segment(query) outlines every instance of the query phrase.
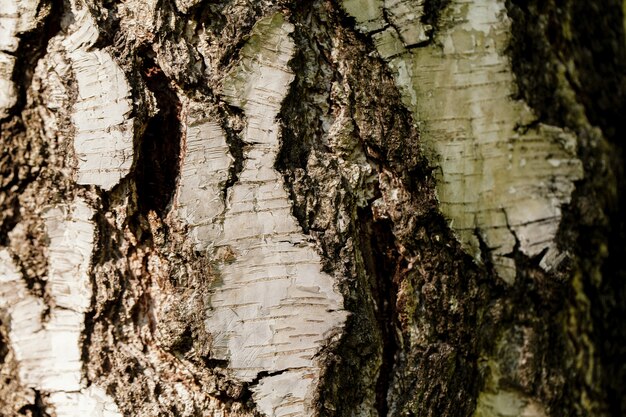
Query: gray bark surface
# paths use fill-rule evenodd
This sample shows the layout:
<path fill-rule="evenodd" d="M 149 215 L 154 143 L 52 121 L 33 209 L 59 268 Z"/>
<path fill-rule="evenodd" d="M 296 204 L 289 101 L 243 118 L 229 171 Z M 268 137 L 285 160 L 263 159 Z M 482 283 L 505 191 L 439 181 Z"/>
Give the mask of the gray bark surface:
<path fill-rule="evenodd" d="M 313 1 L 195 0 L 0 0 L 0 403 L 0 416 L 464 416 L 487 417 L 614 416 L 626 415 L 626 293 L 623 144 L 626 133 L 626 3 L 614 0 L 596 2 L 495 0 L 325 0 Z"/>

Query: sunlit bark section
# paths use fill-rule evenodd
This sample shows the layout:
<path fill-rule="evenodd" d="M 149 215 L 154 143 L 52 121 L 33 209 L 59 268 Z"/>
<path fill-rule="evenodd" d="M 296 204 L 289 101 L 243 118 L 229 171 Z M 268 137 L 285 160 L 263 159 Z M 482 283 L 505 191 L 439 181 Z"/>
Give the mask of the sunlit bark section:
<path fill-rule="evenodd" d="M 115 185 L 129 172 L 133 159 L 133 119 L 128 116 L 131 110 L 130 88 L 124 74 L 120 68 L 106 51 L 91 48 L 98 38 L 98 31 L 87 7 L 74 11 L 75 21 L 69 29 L 70 35 L 63 41 L 77 84 L 78 96 L 73 108 L 72 119 L 76 129 L 74 140 L 74 146 L 78 163 L 78 184 L 97 184 L 107 190 Z"/>
<path fill-rule="evenodd" d="M 17 58 L 16 53 L 19 47 L 20 35 L 32 30 L 35 28 L 42 18 L 41 14 L 47 10 L 39 10 L 39 0 L 0 0 L 0 118 L 6 117 L 10 109 L 16 104 L 18 97 L 18 92 L 13 80 L 13 73 Z"/>
<path fill-rule="evenodd" d="M 219 124 L 203 111 L 201 104 L 192 102 L 187 104 L 186 130 L 180 176 L 175 205 L 180 219 L 189 226 L 191 238 L 197 250 L 203 250 L 213 246 L 222 228 L 223 219 L 219 217 L 223 212 L 225 207 L 222 189 L 227 181 L 233 158 L 230 154 L 226 136 Z"/>
<path fill-rule="evenodd" d="M 294 76 L 287 65 L 295 47 L 289 35 L 293 28 L 280 13 L 258 21 L 241 53 L 241 60 L 226 77 L 221 91 L 228 103 L 244 110 L 247 124 L 243 132 L 243 167 L 234 184 L 226 189 L 226 201 L 224 206 L 222 192 L 232 157 L 217 123 L 199 118 L 192 112 L 188 119 L 186 148 L 178 194 L 179 215 L 189 223 L 197 247 L 213 248 L 221 262 L 219 269 L 222 279 L 215 287 L 206 319 L 207 330 L 212 333 L 211 358 L 228 361 L 228 368 L 241 381 L 259 381 L 252 384 L 253 397 L 260 411 L 269 416 L 298 416 L 312 414 L 311 404 L 320 373 L 315 357 L 327 338 L 340 328 L 345 318 L 341 297 L 335 289 L 333 279 L 321 271 L 319 255 L 307 241 L 291 212 L 291 203 L 285 190 L 282 176 L 273 168 L 280 146 L 277 114 Z"/>
<path fill-rule="evenodd" d="M 50 412 L 60 417 L 83 416 L 112 417 L 120 415 L 113 401 L 100 389 L 94 386 L 87 387 L 82 380 L 81 337 L 84 326 L 84 314 L 90 307 L 92 292 L 88 271 L 94 239 L 94 226 L 91 220 L 93 211 L 82 199 L 78 198 L 70 205 L 56 206 L 43 213 L 50 242 L 48 250 L 49 270 L 45 290 L 47 295 L 43 299 L 31 293 L 14 264 L 7 250 L 0 250 L 0 308 L 8 310 L 10 317 L 9 342 L 19 366 L 19 378 L 23 384 L 48 396 L 46 401 Z"/>
<path fill-rule="evenodd" d="M 500 277 L 512 284 L 516 273 L 512 254 L 516 247 L 529 256 L 536 256 L 546 252 L 541 265 L 548 270 L 563 259 L 553 242 L 561 220 L 561 206 L 568 203 L 576 181 L 582 177 L 582 165 L 576 157 L 576 138 L 561 129 L 536 123 L 536 118 L 524 102 L 513 99 L 516 89 L 509 60 L 505 53 L 510 37 L 510 26 L 502 0 L 451 1 L 443 13 L 447 22 L 429 45 L 422 45 L 424 37 L 404 35 L 406 23 L 393 17 L 399 6 L 395 2 L 346 0 L 343 7 L 357 19 L 363 31 L 370 32 L 379 52 L 393 71 L 405 103 L 412 111 L 421 128 L 423 142 L 432 164 L 437 167 L 438 192 L 441 208 L 466 250 L 478 259 L 490 256 Z M 418 2 L 403 1 L 402 8 L 412 8 L 415 16 L 420 16 L 424 10 Z M 480 240 L 490 249 L 490 254 L 481 254 Z"/>

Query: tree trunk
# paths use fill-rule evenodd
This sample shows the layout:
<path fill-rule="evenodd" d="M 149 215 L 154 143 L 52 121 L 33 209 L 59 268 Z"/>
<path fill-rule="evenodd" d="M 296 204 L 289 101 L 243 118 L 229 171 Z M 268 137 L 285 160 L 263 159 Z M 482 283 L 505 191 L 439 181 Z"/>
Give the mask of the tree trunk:
<path fill-rule="evenodd" d="M 621 323 L 626 311 L 623 142 L 626 131 L 626 2 L 556 0 L 264 0 L 0 0 L 0 124 L 3 150 L 0 169 L 0 416 L 470 416 L 481 417 L 618 416 L 626 414 L 626 327 Z"/>

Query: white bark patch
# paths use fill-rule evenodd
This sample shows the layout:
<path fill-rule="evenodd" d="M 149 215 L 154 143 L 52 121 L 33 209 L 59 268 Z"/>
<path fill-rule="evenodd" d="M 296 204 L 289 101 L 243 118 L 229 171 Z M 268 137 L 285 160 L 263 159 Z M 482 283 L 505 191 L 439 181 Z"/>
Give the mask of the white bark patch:
<path fill-rule="evenodd" d="M 561 219 L 561 206 L 568 203 L 576 180 L 583 178 L 582 165 L 576 157 L 574 137 L 557 127 L 542 125 L 522 131 L 517 126 L 527 126 L 536 119 L 524 102 L 511 99 L 516 90 L 514 77 L 505 50 L 510 40 L 510 23 L 502 0 L 451 1 L 446 11 L 446 21 L 455 24 L 444 24 L 434 44 L 406 50 L 405 22 L 396 18 L 391 26 L 380 16 L 373 25 L 373 15 L 357 8 L 354 0 L 346 0 L 344 7 L 365 27 L 379 27 L 385 29 L 372 35 L 379 52 L 389 63 L 405 102 L 421 125 L 422 141 L 432 163 L 439 168 L 437 189 L 442 211 L 467 251 L 480 260 L 479 236 L 489 248 L 498 274 L 510 284 L 515 280 L 515 264 L 510 256 L 517 242 L 521 251 L 531 257 L 548 250 L 541 264 L 546 270 L 552 268 L 561 258 L 553 242 Z M 422 13 L 421 5 L 410 1 L 395 2 L 370 0 L 362 2 L 367 10 L 388 7 L 393 2 L 395 10 L 411 8 L 417 16 Z"/>
<path fill-rule="evenodd" d="M 8 114 L 8 110 L 14 106 L 17 100 L 17 92 L 14 84 L 11 80 L 12 75 L 15 64 L 15 57 L 0 51 L 0 118 L 5 118 Z"/>
<path fill-rule="evenodd" d="M 43 214 L 49 239 L 49 272 L 46 290 L 51 297 L 57 307 L 72 311 L 81 316 L 89 309 L 91 300 L 91 286 L 88 274 L 89 264 L 93 248 L 94 226 L 91 220 L 94 211 L 81 199 L 77 198 L 69 207 L 58 206 L 48 210 Z"/>
<path fill-rule="evenodd" d="M 334 288 L 333 278 L 321 271 L 319 255 L 307 241 L 291 212 L 291 206 L 281 175 L 273 168 L 280 146 L 278 116 L 282 102 L 294 77 L 287 64 L 294 51 L 294 44 L 289 35 L 294 29 L 279 13 L 257 23 L 241 53 L 241 60 L 224 80 L 222 92 L 228 102 L 243 109 L 248 122 L 243 134 L 245 162 L 237 183 L 228 189 L 226 203 L 219 200 L 231 161 L 223 134 L 216 124 L 196 116 L 187 131 L 187 142 L 178 195 L 179 216 L 190 222 L 192 234 L 198 247 L 213 247 L 218 255 L 223 254 L 224 262 L 220 269 L 222 279 L 214 290 L 206 324 L 213 337 L 211 348 L 212 357 L 227 361 L 234 376 L 243 381 L 253 381 L 261 371 L 270 374 L 252 388 L 258 409 L 267 416 L 293 416 L 312 415 L 311 403 L 320 375 L 319 366 L 314 359 L 327 339 L 342 327 L 346 317 L 341 296 Z"/>
<path fill-rule="evenodd" d="M 176 199 L 176 203 L 179 218 L 189 225 L 190 231 L 190 237 L 194 243 L 196 250 L 204 250 L 213 245 L 222 228 L 222 223 L 217 217 L 224 212 L 225 205 L 221 190 L 228 178 L 228 172 L 233 160 L 226 140 L 225 134 L 219 125 L 202 113 L 201 106 L 197 103 L 189 103 L 187 114 L 184 153 Z"/>
<path fill-rule="evenodd" d="M 12 79 L 13 72 L 16 60 L 15 53 L 19 45 L 19 35 L 32 30 L 38 25 L 37 13 L 39 2 L 38 0 L 0 0 L 0 118 L 7 117 L 9 109 L 15 105 L 17 100 L 17 91 Z"/>
<path fill-rule="evenodd" d="M 55 410 L 57 417 L 118 417 L 122 416 L 112 398 L 108 396 L 103 389 L 94 385 L 92 385 L 87 388 L 83 389 L 79 392 L 55 392 L 50 395 L 50 401 L 55 404 Z"/>
<path fill-rule="evenodd" d="M 284 416 L 311 416 L 310 410 L 305 413 L 306 408 L 302 405 L 302 399 L 309 400 L 312 394 L 311 385 L 317 381 L 319 374 L 317 370 L 307 369 L 296 370 L 261 379 L 255 390 L 254 398 L 260 410 L 268 410 L 264 412 L 269 415 Z"/>
<path fill-rule="evenodd" d="M 542 405 L 520 393 L 512 391 L 501 391 L 496 393 L 487 393 L 483 392 L 479 396 L 476 409 L 472 417 L 547 417 L 547 413 Z"/>
<path fill-rule="evenodd" d="M 98 30 L 87 8 L 83 7 L 80 11 L 75 11 L 75 21 L 70 28 L 70 34 L 63 42 L 75 74 L 78 90 L 78 96 L 73 108 L 72 119 L 76 129 L 74 144 L 78 165 L 77 184 L 93 184 L 108 190 L 117 184 L 121 178 L 128 174 L 133 161 L 133 119 L 128 117 L 131 110 L 130 88 L 123 72 L 108 53 L 102 50 L 89 50 L 98 38 Z"/>
<path fill-rule="evenodd" d="M 71 205 L 54 207 L 43 214 L 49 238 L 49 274 L 47 278 L 46 291 L 49 297 L 49 314 L 45 317 L 46 306 L 42 299 L 30 293 L 6 250 L 0 250 L 0 308 L 6 309 L 10 314 L 9 335 L 11 347 L 19 364 L 19 378 L 24 385 L 49 394 L 48 402 L 58 417 L 77 417 L 86 415 L 102 417 L 121 416 L 112 400 L 100 389 L 94 386 L 88 387 L 81 381 L 82 367 L 80 339 L 84 324 L 84 313 L 89 309 L 92 294 L 88 271 L 94 239 L 94 226 L 91 221 L 92 209 L 78 197 Z"/>
<path fill-rule="evenodd" d="M 387 11 L 390 22 L 398 31 L 400 37 L 405 45 L 408 46 L 419 44 L 428 41 L 427 31 L 433 29 L 428 25 L 421 23 L 424 12 L 424 6 L 425 0 L 415 0 L 411 1 L 401 0 L 384 0 L 384 9 Z"/>

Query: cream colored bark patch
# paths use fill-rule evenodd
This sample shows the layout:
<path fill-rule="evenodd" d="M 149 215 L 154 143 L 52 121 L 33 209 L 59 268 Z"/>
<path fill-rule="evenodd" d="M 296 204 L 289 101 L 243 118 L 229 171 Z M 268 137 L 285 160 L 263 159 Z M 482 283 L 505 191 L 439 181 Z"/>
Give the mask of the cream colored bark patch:
<path fill-rule="evenodd" d="M 55 405 L 56 416 L 60 417 L 64 416 L 71 417 L 121 417 L 122 415 L 119 411 L 116 405 L 103 389 L 91 384 L 88 388 L 83 389 L 79 392 L 55 392 L 50 395 L 50 399 Z"/>
<path fill-rule="evenodd" d="M 476 409 L 472 417 L 547 417 L 547 414 L 542 405 L 520 393 L 509 391 L 502 391 L 497 393 L 487 393 L 483 392 L 479 396 Z"/>
<path fill-rule="evenodd" d="M 6 117 L 10 108 L 16 104 L 17 100 L 17 90 L 12 80 L 16 58 L 15 54 L 19 45 L 19 35 L 25 33 L 34 29 L 39 22 L 37 16 L 39 5 L 39 0 L 0 0 L 0 118 Z"/>
<path fill-rule="evenodd" d="M 551 269 L 560 259 L 554 241 L 561 217 L 561 206 L 568 203 L 576 180 L 583 178 L 582 165 L 576 157 L 576 139 L 560 128 L 542 125 L 526 129 L 536 119 L 524 102 L 511 99 L 516 91 L 515 80 L 505 50 L 510 40 L 510 23 L 502 0 L 451 1 L 444 13 L 446 21 L 434 42 L 426 46 L 408 49 L 411 43 L 423 38 L 419 34 L 409 40 L 404 32 L 416 28 L 398 18 L 395 10 L 403 10 L 404 16 L 419 16 L 422 12 L 420 2 L 373 1 L 362 1 L 364 10 L 380 8 L 390 13 L 382 13 L 376 24 L 372 24 L 372 14 L 360 10 L 353 4 L 357 0 L 347 0 L 344 7 L 365 27 L 380 27 L 372 36 L 379 52 L 388 62 L 407 105 L 420 125 L 422 141 L 432 164 L 437 167 L 437 189 L 442 211 L 466 250 L 478 259 L 485 255 L 480 253 L 480 238 L 489 249 L 498 274 L 510 284 L 515 278 L 515 266 L 511 255 L 516 245 L 528 256 L 536 256 L 547 250 L 542 262 L 544 268 Z M 385 21 L 385 14 L 391 15 L 392 22 Z"/>
<path fill-rule="evenodd" d="M 121 416 L 112 400 L 100 389 L 94 386 L 86 387 L 82 380 L 82 367 L 80 338 L 84 327 L 84 313 L 89 309 L 92 293 L 88 271 L 94 239 L 94 226 L 91 220 L 93 212 L 82 199 L 76 199 L 71 205 L 54 207 L 43 214 L 49 238 L 49 271 L 46 287 L 48 305 L 41 299 L 30 292 L 6 249 L 0 249 L 0 308 L 6 309 L 10 316 L 9 331 L 10 345 L 19 364 L 19 378 L 24 385 L 51 395 L 47 401 L 58 417 L 80 417 L 86 415 L 105 417 Z"/>
<path fill-rule="evenodd" d="M 222 229 L 222 222 L 219 217 L 223 212 L 225 207 L 222 190 L 228 178 L 228 174 L 232 161 L 225 135 L 220 126 L 203 113 L 201 103 L 191 103 L 187 104 L 186 133 L 186 139 L 184 145 L 184 153 L 176 199 L 176 204 L 179 218 L 189 225 L 190 231 L 190 237 L 194 243 L 196 250 L 203 250 L 212 247 Z"/>
<path fill-rule="evenodd" d="M 68 54 L 77 82 L 78 96 L 73 108 L 72 119 L 76 129 L 74 141 L 74 146 L 78 164 L 78 174 L 77 183 L 82 184 L 94 184 L 108 190 L 114 186 L 129 172 L 133 159 L 133 119 L 129 117 L 131 111 L 130 88 L 123 72 L 108 53 L 102 50 L 90 50 L 98 37 L 98 30 L 87 8 L 83 6 L 82 10 L 75 10 L 75 21 L 70 28 L 70 34 L 63 42 Z"/>
<path fill-rule="evenodd" d="M 231 159 L 223 133 L 215 123 L 190 110 L 186 149 L 177 196 L 178 216 L 189 223 L 196 247 L 213 248 L 218 255 L 226 254 L 220 268 L 221 280 L 215 287 L 206 324 L 213 337 L 211 351 L 212 358 L 226 360 L 233 375 L 243 381 L 253 381 L 262 371 L 270 374 L 251 387 L 259 410 L 267 416 L 299 416 L 312 414 L 312 401 L 321 372 L 315 358 L 328 337 L 341 328 L 346 317 L 342 298 L 334 288 L 334 279 L 321 271 L 319 255 L 307 241 L 291 211 L 291 206 L 281 175 L 274 168 L 280 145 L 277 114 L 294 76 L 287 65 L 294 52 L 294 44 L 289 35 L 294 28 L 279 14 L 258 21 L 241 53 L 241 59 L 225 78 L 221 92 L 228 103 L 244 110 L 247 123 L 243 133 L 244 151 L 243 168 L 236 183 L 227 190 L 226 201 L 221 197 Z"/>

